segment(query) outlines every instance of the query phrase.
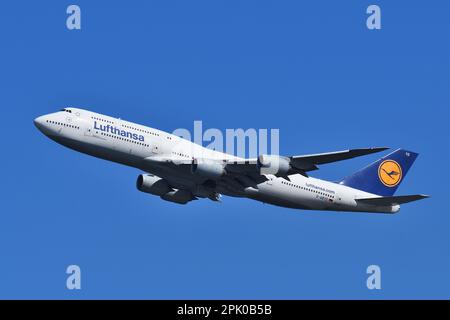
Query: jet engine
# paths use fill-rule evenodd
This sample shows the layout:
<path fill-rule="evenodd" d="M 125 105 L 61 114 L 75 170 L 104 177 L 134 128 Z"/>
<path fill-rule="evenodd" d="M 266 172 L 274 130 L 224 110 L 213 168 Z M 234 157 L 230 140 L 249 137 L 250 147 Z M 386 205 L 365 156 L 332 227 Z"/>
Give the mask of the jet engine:
<path fill-rule="evenodd" d="M 162 196 L 172 190 L 167 181 L 159 177 L 152 175 L 146 174 L 142 174 L 138 176 L 136 183 L 137 189 L 143 192 L 153 194 L 153 195 Z"/>
<path fill-rule="evenodd" d="M 168 201 L 180 204 L 185 204 L 192 200 L 196 200 L 196 199 L 192 194 L 190 191 L 184 190 L 173 190 L 161 196 L 162 199 Z"/>
<path fill-rule="evenodd" d="M 215 182 L 211 180 L 208 180 L 204 183 L 196 186 L 196 187 L 193 193 L 196 197 L 204 198 L 208 198 L 212 200 L 213 201 L 220 201 L 220 199 L 221 195 L 215 191 L 215 186 L 216 186 Z"/>
<path fill-rule="evenodd" d="M 210 160 L 204 159 L 197 159 L 199 160 L 194 160 L 192 163 L 191 169 L 192 173 L 203 177 L 209 179 L 217 179 L 219 178 L 226 173 L 223 164 L 217 161 Z"/>
<path fill-rule="evenodd" d="M 138 176 L 136 184 L 138 190 L 147 193 L 159 196 L 164 200 L 180 204 L 185 204 L 190 201 L 196 199 L 190 191 L 177 189 L 171 187 L 166 180 L 156 176 L 148 174 L 142 174 Z"/>
<path fill-rule="evenodd" d="M 260 155 L 258 158 L 258 165 L 261 174 L 273 174 L 279 176 L 286 176 L 291 170 L 290 159 L 288 158 L 275 155 Z"/>

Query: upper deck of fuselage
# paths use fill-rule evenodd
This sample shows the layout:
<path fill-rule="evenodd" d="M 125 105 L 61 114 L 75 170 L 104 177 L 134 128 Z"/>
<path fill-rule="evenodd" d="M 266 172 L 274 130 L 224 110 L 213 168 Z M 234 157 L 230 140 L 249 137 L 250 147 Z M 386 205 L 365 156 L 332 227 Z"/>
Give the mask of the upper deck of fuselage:
<path fill-rule="evenodd" d="M 133 122 L 80 108 L 72 107 L 64 107 L 55 112 L 38 117 L 34 121 L 36 126 L 45 134 L 53 137 L 59 135 L 58 126 L 52 125 L 55 123 L 62 124 L 70 118 L 70 121 L 87 127 L 91 126 L 94 130 L 100 128 L 109 132 L 116 132 L 116 129 L 124 130 L 131 133 L 144 136 L 146 141 L 153 140 L 154 143 L 159 144 L 160 152 L 166 153 L 170 152 L 170 156 L 175 157 L 180 154 L 184 158 L 190 158 L 199 157 L 213 159 L 244 160 L 241 158 L 215 150 L 208 149 L 191 141 L 186 137 L 180 136 L 143 125 L 138 124 Z"/>

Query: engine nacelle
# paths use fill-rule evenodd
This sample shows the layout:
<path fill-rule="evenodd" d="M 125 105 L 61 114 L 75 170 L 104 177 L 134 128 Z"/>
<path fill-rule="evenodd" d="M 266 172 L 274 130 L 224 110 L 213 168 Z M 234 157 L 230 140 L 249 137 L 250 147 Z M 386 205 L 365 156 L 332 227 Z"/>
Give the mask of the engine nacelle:
<path fill-rule="evenodd" d="M 192 200 L 196 199 L 192 194 L 192 193 L 186 190 L 173 190 L 161 196 L 162 199 L 168 201 L 180 204 L 185 204 Z"/>
<path fill-rule="evenodd" d="M 194 192 L 195 196 L 197 196 L 201 198 L 206 198 L 213 194 L 214 193 L 214 189 L 208 186 L 202 185 L 197 185 Z"/>
<path fill-rule="evenodd" d="M 193 160 L 191 169 L 192 173 L 209 179 L 217 179 L 219 178 L 226 173 L 223 164 L 219 162 L 210 160 L 203 159 Z"/>
<path fill-rule="evenodd" d="M 144 174 L 146 175 L 142 174 L 138 176 L 136 183 L 137 189 L 143 192 L 148 193 L 159 196 L 161 196 L 167 193 L 172 190 L 167 181 L 159 177 L 152 175 Z"/>
<path fill-rule="evenodd" d="M 291 169 L 290 161 L 289 158 L 279 156 L 275 155 L 260 155 L 258 158 L 258 164 L 261 174 L 273 174 L 279 176 L 286 176 Z"/>

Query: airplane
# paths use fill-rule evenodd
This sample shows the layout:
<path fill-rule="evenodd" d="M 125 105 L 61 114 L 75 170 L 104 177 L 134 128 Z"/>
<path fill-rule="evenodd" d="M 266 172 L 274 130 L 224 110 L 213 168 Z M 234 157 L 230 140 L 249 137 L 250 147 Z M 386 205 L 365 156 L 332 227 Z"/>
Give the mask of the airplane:
<path fill-rule="evenodd" d="M 337 182 L 333 182 L 317 179 L 310 176 L 308 172 L 317 170 L 318 166 L 383 151 L 390 148 L 382 147 L 352 149 L 341 151 L 295 156 L 261 155 L 256 158 L 247 159 L 209 149 L 175 135 L 153 128 L 79 108 L 66 107 L 56 112 L 37 117 L 34 121 L 35 126 L 47 137 L 64 146 L 92 156 L 140 169 L 144 172 L 137 177 L 136 185 L 138 190 L 178 204 L 185 204 L 201 198 L 219 202 L 222 195 L 247 198 L 278 206 L 297 209 L 310 210 L 385 213 L 391 214 L 398 212 L 402 204 L 429 197 L 422 194 L 393 196 L 419 154 L 403 149 L 398 149 L 351 175 Z"/>

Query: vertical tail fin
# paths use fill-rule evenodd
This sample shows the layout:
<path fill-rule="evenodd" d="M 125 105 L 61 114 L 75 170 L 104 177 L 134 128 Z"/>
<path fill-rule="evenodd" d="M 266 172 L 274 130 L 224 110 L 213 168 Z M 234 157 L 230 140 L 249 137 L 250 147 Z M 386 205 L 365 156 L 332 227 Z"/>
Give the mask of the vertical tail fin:
<path fill-rule="evenodd" d="M 418 155 L 417 153 L 398 148 L 397 150 L 389 154 L 352 175 L 345 178 L 339 183 L 347 186 L 382 196 L 392 196 L 406 175 L 410 167 L 411 167 Z"/>

